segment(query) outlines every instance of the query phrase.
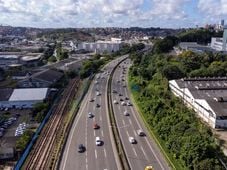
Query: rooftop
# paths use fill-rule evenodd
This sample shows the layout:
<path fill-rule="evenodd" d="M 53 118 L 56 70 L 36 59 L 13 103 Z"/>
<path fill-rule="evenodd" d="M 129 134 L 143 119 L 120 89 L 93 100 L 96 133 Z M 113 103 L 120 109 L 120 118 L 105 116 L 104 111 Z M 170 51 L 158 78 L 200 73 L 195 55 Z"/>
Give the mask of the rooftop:
<path fill-rule="evenodd" d="M 227 116 L 227 99 L 226 101 L 227 95 L 227 77 L 218 77 L 214 78 L 192 78 L 182 79 L 176 80 L 176 81 L 178 85 L 181 89 L 185 88 L 189 89 L 190 92 L 195 99 L 202 99 L 206 100 L 209 105 L 210 105 L 217 115 L 222 116 Z"/>
<path fill-rule="evenodd" d="M 5 89 L 0 89 L 0 101 L 8 101 L 8 100 L 10 97 L 13 91 L 13 89 L 9 88 Z"/>
<path fill-rule="evenodd" d="M 48 88 L 26 88 L 24 89 L 14 89 L 13 93 L 12 94 L 9 99 L 9 101 L 29 101 L 44 100 L 46 98 L 48 90 Z"/>
<path fill-rule="evenodd" d="M 63 73 L 55 70 L 49 69 L 33 74 L 31 77 L 31 78 L 35 78 L 49 82 L 53 83 L 59 80 L 63 75 Z"/>

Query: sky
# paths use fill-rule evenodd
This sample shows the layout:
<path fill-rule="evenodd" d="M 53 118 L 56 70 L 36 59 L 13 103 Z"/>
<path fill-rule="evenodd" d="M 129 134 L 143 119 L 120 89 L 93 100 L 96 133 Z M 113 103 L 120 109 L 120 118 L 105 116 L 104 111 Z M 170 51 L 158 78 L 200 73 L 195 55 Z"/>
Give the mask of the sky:
<path fill-rule="evenodd" d="M 150 27 L 173 28 L 182 28 L 195 27 L 196 25 L 203 26 L 206 24 L 219 24 L 221 19 L 226 19 L 226 25 L 227 23 L 227 0 L 0 0 L 0 24 L 4 25 L 49 28 L 61 28 L 70 27 L 74 28 L 89 27 Z"/>

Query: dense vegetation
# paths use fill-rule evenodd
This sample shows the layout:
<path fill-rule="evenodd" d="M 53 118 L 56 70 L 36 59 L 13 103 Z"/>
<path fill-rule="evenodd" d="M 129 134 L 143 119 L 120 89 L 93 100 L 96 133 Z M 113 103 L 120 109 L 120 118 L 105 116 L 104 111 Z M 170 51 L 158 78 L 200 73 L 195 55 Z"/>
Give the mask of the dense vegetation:
<path fill-rule="evenodd" d="M 188 31 L 182 32 L 180 33 L 175 36 L 168 36 L 163 39 L 160 39 L 155 41 L 154 50 L 155 53 L 166 53 L 173 49 L 174 46 L 176 45 L 180 42 L 196 42 L 199 44 L 203 44 L 205 45 L 211 42 L 211 38 L 214 37 L 222 37 L 223 32 L 222 31 L 218 32 L 213 31 L 215 30 L 201 29 L 193 29 Z"/>
<path fill-rule="evenodd" d="M 130 69 L 129 79 L 131 91 L 132 91 L 135 99 L 144 117 L 148 124 L 154 132 L 167 152 L 175 163 L 176 163 L 177 169 L 183 169 L 214 170 L 224 169 L 219 161 L 219 157 L 225 158 L 218 147 L 215 143 L 215 140 L 210 130 L 197 119 L 193 111 L 185 107 L 181 101 L 172 95 L 168 88 L 168 80 L 171 79 L 181 78 L 185 76 L 195 76 L 204 75 L 208 76 L 226 75 L 227 71 L 227 60 L 226 56 L 219 54 L 202 54 L 198 55 L 191 52 L 186 52 L 179 56 L 166 56 L 162 54 L 154 54 L 154 53 L 143 56 L 136 54 L 131 55 L 134 64 Z"/>
<path fill-rule="evenodd" d="M 211 38 L 214 37 L 222 37 L 223 32 L 221 31 L 217 32 L 213 30 L 205 29 L 192 29 L 192 30 L 185 32 L 180 33 L 178 36 L 178 37 L 181 42 L 196 42 L 200 44 L 206 44 L 211 42 Z"/>
<path fill-rule="evenodd" d="M 16 142 L 16 149 L 19 151 L 23 151 L 26 147 L 28 143 L 31 139 L 34 133 L 33 131 L 28 129 L 29 130 L 26 130 L 23 134 Z"/>

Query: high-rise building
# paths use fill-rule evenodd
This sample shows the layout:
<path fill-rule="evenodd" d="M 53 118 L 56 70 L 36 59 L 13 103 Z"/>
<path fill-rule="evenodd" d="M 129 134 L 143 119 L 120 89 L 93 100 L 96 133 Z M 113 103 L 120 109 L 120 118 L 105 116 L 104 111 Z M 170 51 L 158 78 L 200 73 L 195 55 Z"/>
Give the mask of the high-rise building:
<path fill-rule="evenodd" d="M 226 49 L 227 39 L 227 25 L 224 26 L 223 40 L 223 51 L 227 50 Z"/>
<path fill-rule="evenodd" d="M 220 25 L 223 26 L 224 26 L 224 20 L 222 18 Z"/>

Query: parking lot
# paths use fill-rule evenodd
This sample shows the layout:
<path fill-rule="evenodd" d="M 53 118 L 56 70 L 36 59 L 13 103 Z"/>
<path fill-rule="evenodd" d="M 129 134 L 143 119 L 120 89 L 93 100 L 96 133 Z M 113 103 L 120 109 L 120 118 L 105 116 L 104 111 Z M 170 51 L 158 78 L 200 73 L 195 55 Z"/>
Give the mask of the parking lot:
<path fill-rule="evenodd" d="M 0 147 L 15 147 L 16 141 L 26 128 L 32 123 L 31 120 L 31 110 L 25 109 L 27 110 L 20 110 L 12 109 L 7 111 L 9 114 L 5 114 L 6 112 L 6 111 L 2 111 L 1 110 L 0 115 L 3 116 L 7 117 L 6 121 L 0 125 L 0 129 L 2 134 L 0 138 Z M 17 134 L 16 132 L 16 128 L 20 130 L 17 130 Z M 27 125 L 24 125 L 25 124 Z M 4 126 L 5 125 L 7 126 Z"/>

